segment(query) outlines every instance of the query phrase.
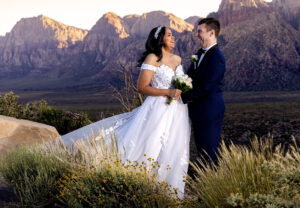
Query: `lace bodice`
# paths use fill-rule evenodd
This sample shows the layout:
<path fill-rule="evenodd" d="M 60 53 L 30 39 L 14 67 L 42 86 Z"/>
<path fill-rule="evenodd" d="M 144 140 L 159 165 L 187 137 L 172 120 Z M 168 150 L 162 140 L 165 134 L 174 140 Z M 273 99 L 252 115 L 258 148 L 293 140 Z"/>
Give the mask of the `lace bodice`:
<path fill-rule="evenodd" d="M 179 65 L 177 66 L 175 71 L 170 67 L 166 65 L 163 64 L 158 67 L 152 65 L 146 64 L 142 64 L 141 69 L 142 70 L 146 69 L 155 72 L 151 82 L 152 87 L 162 89 L 168 89 L 172 87 L 172 80 L 175 75 L 180 75 L 184 74 L 184 71 L 182 65 Z"/>

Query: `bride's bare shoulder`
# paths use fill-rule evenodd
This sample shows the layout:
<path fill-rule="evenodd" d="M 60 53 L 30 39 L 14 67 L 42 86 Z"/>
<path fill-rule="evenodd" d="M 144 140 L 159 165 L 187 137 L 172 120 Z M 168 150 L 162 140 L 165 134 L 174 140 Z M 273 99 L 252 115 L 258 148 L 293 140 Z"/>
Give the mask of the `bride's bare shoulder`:
<path fill-rule="evenodd" d="M 144 62 L 146 64 L 147 64 L 151 65 L 156 66 L 158 67 L 159 65 L 158 61 L 157 63 L 158 58 L 155 54 L 151 53 L 148 55 L 147 56 Z"/>
<path fill-rule="evenodd" d="M 180 56 L 174 54 L 173 57 L 173 61 L 177 64 L 175 65 L 180 65 L 182 62 L 182 60 Z"/>

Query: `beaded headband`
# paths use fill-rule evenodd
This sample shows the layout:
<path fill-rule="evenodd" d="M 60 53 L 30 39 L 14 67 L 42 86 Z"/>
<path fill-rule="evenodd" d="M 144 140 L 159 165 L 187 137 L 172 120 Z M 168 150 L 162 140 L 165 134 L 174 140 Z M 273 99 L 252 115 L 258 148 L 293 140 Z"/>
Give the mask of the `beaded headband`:
<path fill-rule="evenodd" d="M 154 33 L 154 38 L 157 39 L 158 37 L 158 35 L 161 30 L 163 26 L 159 26 L 156 30 L 155 35 Z"/>

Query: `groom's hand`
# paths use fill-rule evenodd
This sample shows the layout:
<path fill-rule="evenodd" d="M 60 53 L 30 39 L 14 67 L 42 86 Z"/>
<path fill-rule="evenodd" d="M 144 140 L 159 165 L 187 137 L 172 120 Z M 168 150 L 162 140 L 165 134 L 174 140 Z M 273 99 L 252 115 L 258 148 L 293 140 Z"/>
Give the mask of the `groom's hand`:
<path fill-rule="evenodd" d="M 180 94 L 179 96 L 176 96 L 175 95 L 174 100 L 178 100 L 180 98 Z"/>
<path fill-rule="evenodd" d="M 176 100 L 178 100 L 182 92 L 181 90 L 177 89 L 175 89 L 175 93 L 173 98 Z"/>

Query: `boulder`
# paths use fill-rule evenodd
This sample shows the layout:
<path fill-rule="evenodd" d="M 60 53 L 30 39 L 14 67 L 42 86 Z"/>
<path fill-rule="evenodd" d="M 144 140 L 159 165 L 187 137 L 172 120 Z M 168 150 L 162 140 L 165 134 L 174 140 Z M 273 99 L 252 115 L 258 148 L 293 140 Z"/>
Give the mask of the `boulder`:
<path fill-rule="evenodd" d="M 59 134 L 55 128 L 51 126 L 31 121 L 27 120 L 18 119 L 11 117 L 4 116 L 0 115 L 0 157 L 5 155 L 15 148 L 20 145 L 28 145 L 46 142 L 59 137 Z"/>

